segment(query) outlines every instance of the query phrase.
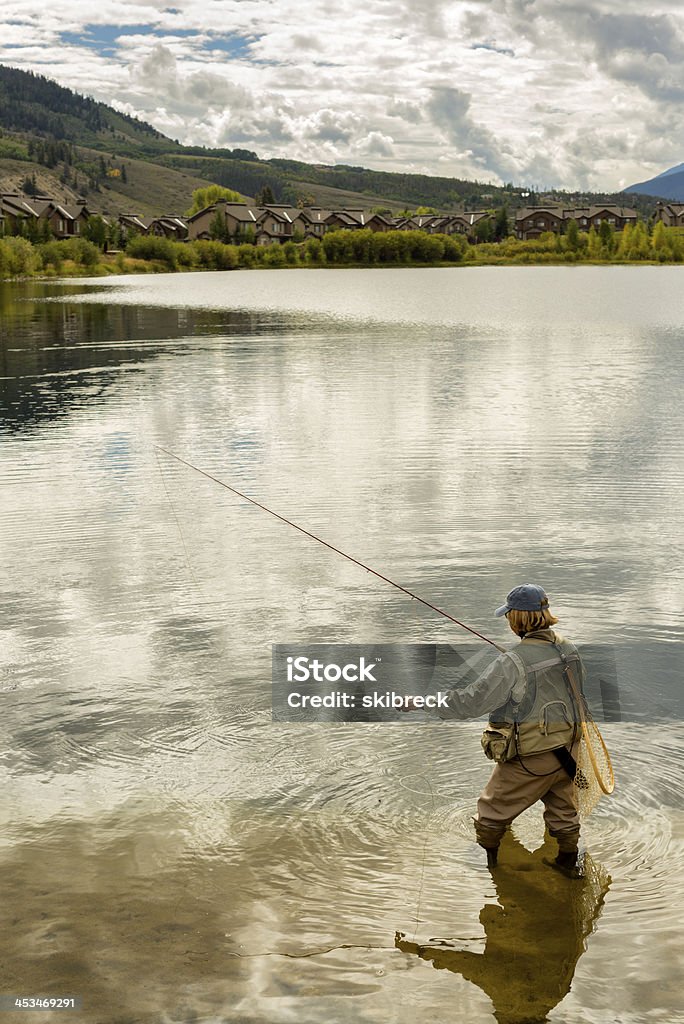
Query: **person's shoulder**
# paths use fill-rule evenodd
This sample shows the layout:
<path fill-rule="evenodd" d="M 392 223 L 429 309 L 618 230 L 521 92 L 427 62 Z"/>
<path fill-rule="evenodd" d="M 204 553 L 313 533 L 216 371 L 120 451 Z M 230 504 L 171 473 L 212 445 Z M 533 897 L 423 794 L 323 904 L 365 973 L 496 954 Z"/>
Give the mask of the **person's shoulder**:
<path fill-rule="evenodd" d="M 555 644 L 562 649 L 565 653 L 577 655 L 579 658 L 579 651 L 577 645 L 566 637 L 558 633 L 555 633 Z"/>
<path fill-rule="evenodd" d="M 522 642 L 521 640 L 512 647 L 507 650 L 502 652 L 497 660 L 502 665 L 507 667 L 514 666 L 518 670 L 522 667 L 524 672 L 524 663 L 520 654 Z"/>
<path fill-rule="evenodd" d="M 519 640 L 510 647 L 501 651 L 496 660 L 497 662 L 501 663 L 511 659 L 511 657 L 515 657 L 517 651 L 519 651 L 522 641 Z"/>

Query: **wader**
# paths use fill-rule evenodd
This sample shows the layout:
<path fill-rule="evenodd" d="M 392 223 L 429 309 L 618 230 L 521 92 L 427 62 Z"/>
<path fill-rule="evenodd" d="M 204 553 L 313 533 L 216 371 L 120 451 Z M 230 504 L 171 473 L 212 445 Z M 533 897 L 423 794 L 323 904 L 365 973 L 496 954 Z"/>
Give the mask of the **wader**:
<path fill-rule="evenodd" d="M 559 865 L 576 860 L 580 829 L 576 789 L 569 773 L 561 764 L 553 749 L 564 746 L 576 760 L 579 746 L 579 733 L 573 701 L 564 678 L 561 652 L 578 670 L 580 681 L 583 675 L 581 662 L 574 646 L 549 630 L 540 630 L 525 637 L 514 653 L 526 678 L 526 690 L 519 705 L 508 704 L 490 715 L 491 726 L 495 728 L 497 723 L 515 724 L 517 741 L 515 757 L 496 764 L 489 781 L 478 799 L 475 827 L 478 844 L 487 850 L 489 866 L 496 864 L 496 852 L 505 831 L 514 819 L 538 800 L 544 802 L 544 819 L 549 832 L 558 842 Z"/>

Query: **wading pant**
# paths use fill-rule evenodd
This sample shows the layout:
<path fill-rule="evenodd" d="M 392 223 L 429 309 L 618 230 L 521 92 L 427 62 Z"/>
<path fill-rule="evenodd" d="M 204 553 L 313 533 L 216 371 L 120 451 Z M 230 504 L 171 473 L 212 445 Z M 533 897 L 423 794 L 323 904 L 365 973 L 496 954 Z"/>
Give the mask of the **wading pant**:
<path fill-rule="evenodd" d="M 518 760 L 496 764 L 488 783 L 478 799 L 477 816 L 474 820 L 477 842 L 486 849 L 497 848 L 510 822 L 541 798 L 544 804 L 544 819 L 549 832 L 558 841 L 559 851 L 576 851 L 580 832 L 576 790 L 572 780 L 553 753 L 547 752 L 523 757 L 523 764 Z M 573 750 L 573 757 L 578 753 L 578 744 Z"/>

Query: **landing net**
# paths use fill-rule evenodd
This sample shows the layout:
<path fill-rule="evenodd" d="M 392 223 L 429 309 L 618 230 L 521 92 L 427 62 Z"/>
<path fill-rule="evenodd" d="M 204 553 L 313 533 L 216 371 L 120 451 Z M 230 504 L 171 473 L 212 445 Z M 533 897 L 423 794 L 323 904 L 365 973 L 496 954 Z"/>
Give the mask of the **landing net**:
<path fill-rule="evenodd" d="M 574 779 L 574 784 L 577 790 L 578 808 L 581 818 L 587 818 L 597 805 L 602 795 L 609 795 L 614 791 L 615 782 L 610 756 L 600 731 L 590 712 L 585 699 L 577 690 L 571 675 L 573 692 L 580 711 L 581 727 L 581 736 L 578 755 L 576 759 L 577 767 Z"/>

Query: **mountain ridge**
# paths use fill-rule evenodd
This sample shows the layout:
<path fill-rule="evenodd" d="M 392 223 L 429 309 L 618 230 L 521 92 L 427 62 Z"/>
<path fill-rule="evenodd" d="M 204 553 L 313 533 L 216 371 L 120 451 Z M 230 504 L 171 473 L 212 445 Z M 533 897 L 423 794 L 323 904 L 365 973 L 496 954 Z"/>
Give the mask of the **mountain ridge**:
<path fill-rule="evenodd" d="M 662 172 L 658 175 L 643 182 L 637 183 L 628 187 L 625 192 L 631 195 L 658 197 L 667 200 L 677 202 L 684 202 L 684 162 Z"/>

